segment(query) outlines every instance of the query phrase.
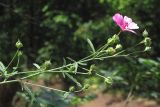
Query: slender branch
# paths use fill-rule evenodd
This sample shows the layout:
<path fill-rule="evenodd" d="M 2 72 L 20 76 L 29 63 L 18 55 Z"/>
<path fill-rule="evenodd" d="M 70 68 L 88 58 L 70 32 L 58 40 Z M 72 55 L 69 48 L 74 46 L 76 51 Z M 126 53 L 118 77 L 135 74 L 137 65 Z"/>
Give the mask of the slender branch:
<path fill-rule="evenodd" d="M 42 85 L 32 83 L 28 82 L 23 82 L 23 84 L 32 85 L 30 86 L 35 86 L 47 89 L 55 91 L 63 92 L 64 93 L 68 92 L 69 91 L 65 91 L 53 88 L 44 86 Z"/>

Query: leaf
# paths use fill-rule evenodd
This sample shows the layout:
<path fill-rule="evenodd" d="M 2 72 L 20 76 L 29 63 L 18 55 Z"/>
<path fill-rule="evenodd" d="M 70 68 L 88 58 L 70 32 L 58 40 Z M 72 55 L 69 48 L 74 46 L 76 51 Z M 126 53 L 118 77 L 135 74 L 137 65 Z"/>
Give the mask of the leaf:
<path fill-rule="evenodd" d="M 63 66 L 65 66 L 66 65 L 66 61 L 64 57 L 63 59 Z M 64 72 L 62 72 L 63 78 L 65 78 L 65 76 Z M 62 71 L 63 71 L 63 70 L 62 69 Z"/>
<path fill-rule="evenodd" d="M 0 61 L 0 71 L 5 72 L 6 70 L 6 69 L 3 63 Z"/>
<path fill-rule="evenodd" d="M 34 63 L 33 64 L 37 69 L 41 69 L 41 68 L 38 64 Z"/>
<path fill-rule="evenodd" d="M 77 62 L 75 60 L 69 57 L 66 58 L 73 62 Z"/>
<path fill-rule="evenodd" d="M 23 83 L 23 88 L 28 94 L 31 98 L 31 99 L 35 100 L 35 96 L 34 95 L 30 89 L 29 87 L 24 84 Z"/>
<path fill-rule="evenodd" d="M 93 44 L 92 43 L 90 39 L 87 39 L 87 41 L 93 53 L 95 53 L 95 49 Z"/>
<path fill-rule="evenodd" d="M 67 73 L 65 73 L 67 77 L 68 77 L 74 82 L 78 85 L 76 86 L 82 87 L 82 86 L 74 77 Z"/>
<path fill-rule="evenodd" d="M 60 15 L 55 15 L 57 16 L 53 17 L 53 20 L 57 23 L 61 23 L 66 24 L 67 23 L 69 18 L 67 17 L 69 16 L 62 14 L 58 14 Z"/>
<path fill-rule="evenodd" d="M 46 12 L 48 9 L 48 5 L 46 5 L 42 8 L 42 12 Z"/>
<path fill-rule="evenodd" d="M 86 63 L 78 62 L 79 66 L 80 65 L 86 66 L 87 64 Z"/>
<path fill-rule="evenodd" d="M 159 63 L 151 59 L 147 59 L 139 58 L 139 62 L 142 64 L 146 65 L 147 66 L 158 66 Z"/>

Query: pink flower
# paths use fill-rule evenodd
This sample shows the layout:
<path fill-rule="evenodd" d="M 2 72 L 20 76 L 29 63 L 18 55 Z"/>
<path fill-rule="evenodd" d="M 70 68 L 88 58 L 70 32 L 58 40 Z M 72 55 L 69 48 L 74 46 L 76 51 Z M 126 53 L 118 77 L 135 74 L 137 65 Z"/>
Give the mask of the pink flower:
<path fill-rule="evenodd" d="M 139 29 L 139 28 L 136 23 L 132 22 L 132 19 L 126 16 L 123 17 L 121 14 L 117 13 L 112 17 L 113 19 L 116 23 L 121 29 L 123 31 L 128 31 L 133 33 L 137 33 L 133 30 L 135 29 Z"/>

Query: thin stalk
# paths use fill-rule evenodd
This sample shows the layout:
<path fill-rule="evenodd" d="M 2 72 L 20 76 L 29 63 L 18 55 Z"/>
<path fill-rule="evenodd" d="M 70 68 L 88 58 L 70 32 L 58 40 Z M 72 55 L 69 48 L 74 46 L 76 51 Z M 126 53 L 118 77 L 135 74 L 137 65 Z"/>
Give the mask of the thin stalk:
<path fill-rule="evenodd" d="M 7 66 L 6 69 L 7 71 L 8 68 L 14 60 L 17 55 L 19 51 L 19 49 L 18 49 L 12 59 Z"/>
<path fill-rule="evenodd" d="M 97 73 L 96 74 L 96 75 L 102 78 L 106 79 L 106 77 L 101 75 Z"/>
<path fill-rule="evenodd" d="M 48 87 L 41 85 L 28 82 L 23 82 L 23 84 L 32 85 L 30 86 L 35 86 L 47 89 L 55 91 L 61 92 L 65 93 L 69 91 L 67 91 L 61 90 L 49 87 Z"/>

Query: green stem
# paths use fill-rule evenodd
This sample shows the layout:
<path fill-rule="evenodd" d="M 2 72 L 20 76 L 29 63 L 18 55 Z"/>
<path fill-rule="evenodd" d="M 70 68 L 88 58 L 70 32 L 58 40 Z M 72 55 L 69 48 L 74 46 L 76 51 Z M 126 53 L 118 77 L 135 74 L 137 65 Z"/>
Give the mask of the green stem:
<path fill-rule="evenodd" d="M 96 74 L 96 75 L 102 78 L 106 79 L 106 77 L 101 75 L 97 73 Z"/>
<path fill-rule="evenodd" d="M 10 81 L 6 81 L 0 82 L 0 85 L 10 83 L 19 82 L 19 80 L 8 80 Z"/>
<path fill-rule="evenodd" d="M 10 62 L 6 68 L 7 71 L 8 68 L 14 60 L 17 55 L 19 51 L 19 49 L 18 49 Z"/>
<path fill-rule="evenodd" d="M 65 91 L 53 88 L 44 86 L 42 85 L 32 83 L 28 82 L 23 82 L 23 84 L 32 85 L 30 86 L 35 86 L 47 89 L 55 91 L 57 91 L 65 93 L 68 91 Z"/>

